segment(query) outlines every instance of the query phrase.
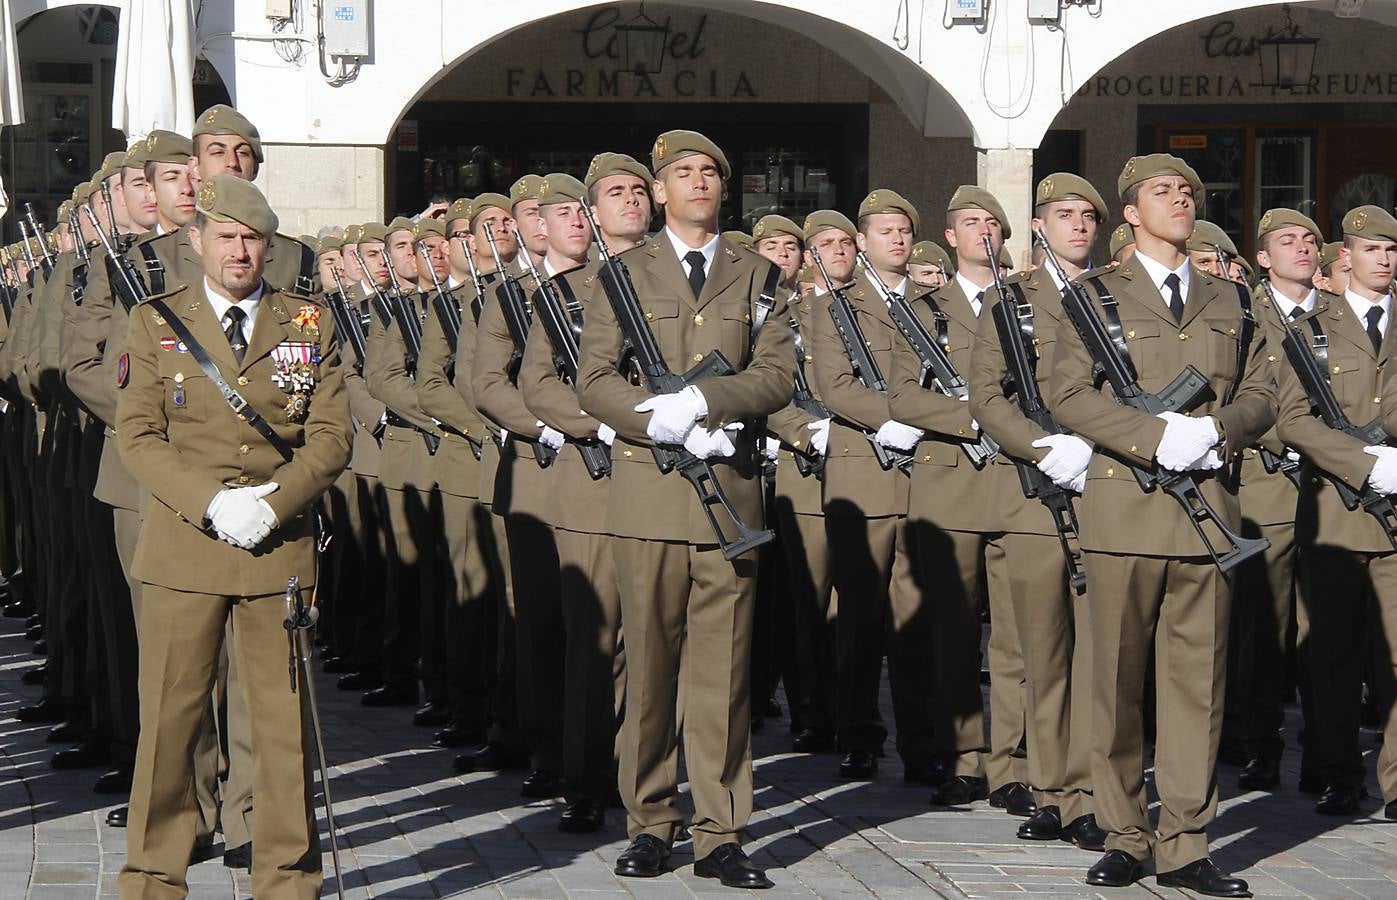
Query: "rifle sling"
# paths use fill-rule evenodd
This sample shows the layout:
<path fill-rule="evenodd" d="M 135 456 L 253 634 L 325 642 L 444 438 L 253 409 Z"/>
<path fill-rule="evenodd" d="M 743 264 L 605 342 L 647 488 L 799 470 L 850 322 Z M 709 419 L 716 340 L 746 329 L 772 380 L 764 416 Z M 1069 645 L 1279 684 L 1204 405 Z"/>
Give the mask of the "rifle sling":
<path fill-rule="evenodd" d="M 166 293 L 165 267 L 158 257 L 151 242 L 147 241 L 139 245 L 139 249 L 146 266 L 149 282 L 149 295 L 155 295 Z"/>
<path fill-rule="evenodd" d="M 163 318 L 187 348 L 191 356 L 219 391 L 229 408 L 257 432 L 289 463 L 293 460 L 293 450 L 225 379 L 215 363 L 211 360 L 203 347 L 180 319 L 162 299 L 151 299 L 146 303 Z"/>

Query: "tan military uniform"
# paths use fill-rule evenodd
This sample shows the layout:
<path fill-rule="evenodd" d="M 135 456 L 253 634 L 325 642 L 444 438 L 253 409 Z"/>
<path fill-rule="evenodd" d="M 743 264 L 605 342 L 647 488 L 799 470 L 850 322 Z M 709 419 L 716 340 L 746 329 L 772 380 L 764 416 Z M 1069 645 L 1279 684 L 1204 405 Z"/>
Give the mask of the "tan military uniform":
<path fill-rule="evenodd" d="M 1216 813 L 1215 763 L 1219 738 L 1230 604 L 1228 585 L 1209 558 L 1180 504 L 1162 490 L 1143 493 L 1125 462 L 1150 468 L 1166 423 L 1121 405 L 1093 384 L 1092 364 L 1075 329 L 1059 329 L 1052 364 L 1050 405 L 1059 423 L 1097 444 L 1079 510 L 1081 538 L 1090 599 L 1095 689 L 1093 777 L 1098 825 L 1108 832 L 1107 846 L 1143 859 L 1155 856 L 1160 871 L 1171 871 L 1208 855 L 1205 829 Z M 1142 388 L 1158 392 L 1189 363 L 1209 378 L 1216 397 L 1194 413 L 1215 417 L 1226 434 L 1225 459 L 1255 442 L 1274 421 L 1275 394 L 1260 341 L 1254 345 L 1232 404 L 1221 403 L 1237 374 L 1237 336 L 1242 314 L 1234 286 L 1192 268 L 1182 323 L 1178 323 L 1139 260 L 1131 258 L 1113 270 L 1093 272 L 1119 301 L 1119 314 Z M 1162 807 L 1157 828 L 1148 821 L 1143 769 L 1141 703 L 1150 645 L 1155 647 L 1158 718 L 1169 725 L 1159 729 L 1154 759 Z M 1193 473 L 1202 493 L 1231 528 L 1240 524 L 1235 485 L 1223 470 Z"/>
<path fill-rule="evenodd" d="M 124 895 L 182 891 L 195 831 L 192 766 L 180 763 L 194 744 L 204 702 L 212 690 L 227 619 L 233 619 L 234 648 L 248 705 L 259 712 L 251 718 L 255 796 L 279 800 L 262 804 L 254 822 L 253 892 L 260 897 L 316 897 L 321 885 L 319 848 L 312 811 L 300 697 L 287 688 L 284 592 L 287 578 L 295 574 L 308 589 L 317 578 L 311 506 L 330 486 L 349 460 L 351 431 L 330 315 L 319 315 L 319 333 L 292 320 L 308 303 L 273 291 L 262 296 L 243 364 L 237 365 L 201 285 L 167 294 L 166 301 L 227 377 L 295 452 L 289 463 L 249 425 L 239 421 L 189 354 L 166 348 L 170 325 L 146 305 L 133 314 L 128 345 L 128 379 L 119 400 L 117 429 L 123 462 L 152 496 L 136 552 L 134 573 L 144 582 L 140 669 L 142 729 L 127 830 L 128 858 L 119 880 Z M 280 488 L 265 498 L 281 523 L 257 550 L 250 553 L 219 540 L 202 525 L 209 502 L 226 485 L 252 485 L 275 480 Z M 273 380 L 272 350 L 288 340 L 315 343 L 321 356 L 305 422 L 290 423 L 284 410 L 288 396 Z"/>
<path fill-rule="evenodd" d="M 678 745 L 677 698 L 683 681 L 685 759 L 696 812 L 692 831 L 696 858 L 704 858 L 722 844 L 738 841 L 752 810 L 749 669 L 756 563 L 752 555 L 725 562 L 691 485 L 677 473 L 663 474 L 656 467 L 646 429 L 650 415 L 633 411 L 649 394 L 615 370 L 623 339 L 604 291 L 595 283 L 587 307 L 590 318 L 583 335 L 579 399 L 583 410 L 617 430 L 606 527 L 611 534 L 627 645 L 627 708 L 620 739 L 620 791 L 627 808 L 629 836 L 650 832 L 669 844 L 683 816 L 674 804 L 678 793 Z M 784 303 L 778 303 L 752 349 L 748 347 L 754 307 L 771 265 L 721 238 L 699 297 L 695 297 L 672 246 L 663 234 L 622 255 L 664 358 L 678 372 L 718 348 L 740 371 L 699 384 L 708 406 L 706 428 L 744 421 L 747 433 L 738 432 L 734 457 L 710 459 L 715 476 L 744 522 L 756 526 L 763 520 L 754 422 L 788 403 L 793 383 L 793 347 Z"/>
<path fill-rule="evenodd" d="M 981 313 L 969 371 L 965 373 L 971 389 L 970 413 L 1001 448 L 990 506 L 1001 518 L 1004 579 L 1012 606 L 1025 681 L 1024 707 L 1028 756 L 1026 782 L 1034 787 L 1037 806 L 1057 806 L 1064 824 L 1093 812 L 1090 782 L 1091 750 L 1091 672 L 1089 610 L 1085 595 L 1076 595 L 1067 584 L 1067 568 L 1051 514 L 1039 500 L 1025 497 L 1012 460 L 1036 463 L 1049 451 L 1032 446 L 1047 433 L 1021 413 L 1015 396 L 1006 394 L 1002 384 L 1008 370 L 993 311 L 1000 301 L 993 293 Z M 1035 373 L 1040 394 L 1046 397 L 1051 363 L 1059 330 L 1073 327 L 1063 319 L 1060 290 L 1045 268 L 1010 279 L 1033 309 L 1034 347 L 1038 356 Z M 1002 624 L 995 618 L 992 628 L 998 632 Z"/>

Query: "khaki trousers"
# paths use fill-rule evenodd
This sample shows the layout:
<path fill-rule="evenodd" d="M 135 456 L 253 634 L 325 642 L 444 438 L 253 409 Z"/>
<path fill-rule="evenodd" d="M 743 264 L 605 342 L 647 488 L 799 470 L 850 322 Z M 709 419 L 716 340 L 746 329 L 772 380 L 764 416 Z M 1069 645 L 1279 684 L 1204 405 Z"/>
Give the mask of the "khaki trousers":
<path fill-rule="evenodd" d="M 516 619 L 515 625 L 517 686 L 521 726 L 533 768 L 557 774 L 563 771 L 563 743 L 565 638 L 560 600 L 559 559 L 554 527 L 532 516 L 512 513 L 505 517 Z"/>
<path fill-rule="evenodd" d="M 454 721 L 473 736 L 485 734 L 489 721 L 490 683 L 493 675 L 494 639 L 488 632 L 494 621 L 495 574 L 489 557 L 492 547 L 490 512 L 476 500 L 442 492 L 440 496 L 445 524 L 446 578 L 443 594 L 446 602 L 446 674 Z"/>
<path fill-rule="evenodd" d="M 838 603 L 833 588 L 824 516 L 794 513 L 788 500 L 778 496 L 774 507 L 776 528 L 786 557 L 795 641 L 793 663 L 786 668 L 793 727 L 833 734 L 836 728 L 837 692 L 837 629 Z"/>
<path fill-rule="evenodd" d="M 1027 731 L 1027 783 L 1033 785 L 1038 806 L 1058 806 L 1064 823 L 1095 811 L 1091 795 L 1091 750 L 1092 678 L 1089 606 L 1085 595 L 1076 595 L 1067 584 L 1065 563 L 1057 537 L 1008 533 L 1001 540 L 1004 556 L 1014 564 L 1007 571 L 1006 583 L 1012 602 L 1025 676 L 1025 716 Z M 1001 628 L 997 618 L 992 628 Z"/>
<path fill-rule="evenodd" d="M 679 690 L 683 691 L 683 735 L 686 767 L 695 810 L 692 832 L 695 857 L 702 860 L 724 843 L 738 843 L 753 809 L 753 781 L 750 730 L 750 654 L 756 569 L 754 554 L 726 562 L 716 546 L 613 537 L 611 541 L 621 601 L 627 656 L 627 709 L 620 736 L 620 792 L 628 813 L 628 836 L 650 833 L 670 844 L 683 816 L 675 806 L 679 783 L 678 720 Z"/>
<path fill-rule="evenodd" d="M 1224 741 L 1239 741 L 1249 757 L 1279 758 L 1283 752 L 1284 705 L 1290 682 L 1286 676 L 1289 635 L 1296 609 L 1295 582 L 1297 555 L 1294 523 L 1259 526 L 1244 520 L 1243 535 L 1250 537 L 1265 537 L 1272 546 L 1261 556 L 1250 559 L 1239 567 L 1234 582 Z"/>
<path fill-rule="evenodd" d="M 1215 818 L 1218 800 L 1215 771 L 1221 728 L 1230 605 L 1230 586 L 1208 558 L 1171 559 L 1085 552 L 1084 565 L 1088 580 L 1094 676 L 1092 777 L 1098 823 L 1108 834 L 1107 849 L 1121 849 L 1140 859 L 1156 858 L 1158 871 L 1171 871 L 1209 855 L 1205 827 Z M 1154 759 L 1155 785 L 1161 803 L 1157 828 L 1150 825 L 1143 762 L 1142 702 L 1150 647 L 1154 647 L 1157 732 Z"/>
<path fill-rule="evenodd" d="M 504 516 L 492 512 L 490 518 L 492 541 L 491 565 L 495 570 L 495 625 L 493 643 L 494 684 L 492 691 L 490 740 L 511 748 L 527 749 L 521 730 L 521 720 L 532 716 L 532 708 L 526 708 L 531 696 L 518 688 L 516 633 L 517 621 L 509 542 Z"/>
<path fill-rule="evenodd" d="M 186 897 L 186 871 L 198 823 L 191 756 L 215 681 L 218 658 L 230 618 L 232 626 L 231 656 L 238 661 L 245 702 L 259 711 L 251 721 L 254 793 L 277 800 L 260 808 L 254 824 L 253 894 L 260 900 L 307 900 L 318 896 L 322 882 L 320 848 L 314 824 L 300 695 L 288 689 L 284 595 L 238 598 L 187 593 L 148 583 L 144 588 L 141 626 L 140 694 L 142 726 L 133 781 L 127 831 L 127 860 L 117 880 L 122 900 Z"/>
<path fill-rule="evenodd" d="M 990 675 L 990 733 L 989 752 L 985 759 L 985 771 L 991 791 L 1013 782 L 1030 784 L 1027 742 L 1027 690 L 1025 668 L 1011 581 L 1026 569 L 1048 570 L 1050 579 L 1055 570 L 1053 556 L 1023 558 L 1007 551 L 1004 533 L 985 535 L 982 551 L 991 621 L 991 627 L 986 652 Z M 1037 582 L 1042 590 L 1055 583 L 1051 579 Z M 973 674 L 979 679 L 978 659 Z M 1051 538 L 1052 545 L 1056 549 L 1056 538 Z M 1062 561 L 1059 551 L 1055 558 Z"/>

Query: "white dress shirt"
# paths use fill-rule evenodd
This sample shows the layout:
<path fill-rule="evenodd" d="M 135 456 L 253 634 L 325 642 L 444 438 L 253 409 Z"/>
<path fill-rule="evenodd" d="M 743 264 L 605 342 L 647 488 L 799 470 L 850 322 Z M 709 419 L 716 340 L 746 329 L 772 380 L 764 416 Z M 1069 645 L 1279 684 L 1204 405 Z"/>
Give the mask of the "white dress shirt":
<path fill-rule="evenodd" d="M 696 250 L 704 255 L 704 271 L 705 277 L 711 273 L 719 239 L 719 235 L 715 235 L 702 247 L 698 248 L 690 247 L 681 240 L 666 226 L 663 231 L 671 243 L 686 277 L 691 274 L 689 265 L 685 258 L 687 254 Z"/>
<path fill-rule="evenodd" d="M 1376 305 L 1384 311 L 1378 322 L 1378 331 L 1385 337 L 1390 319 L 1390 313 L 1392 297 L 1390 293 L 1384 296 L 1375 302 L 1357 294 L 1350 289 L 1346 289 L 1344 297 L 1358 319 L 1360 327 L 1366 331 L 1368 325 L 1366 315 Z"/>
<path fill-rule="evenodd" d="M 1137 249 L 1135 255 L 1153 282 L 1167 306 L 1169 302 L 1171 294 L 1165 284 L 1167 277 L 1172 274 L 1178 276 L 1180 285 L 1179 289 L 1182 302 L 1187 305 L 1189 293 L 1191 264 L 1187 257 L 1177 269 L 1171 270 L 1164 265 L 1141 252 Z"/>
<path fill-rule="evenodd" d="M 1305 313 L 1313 311 L 1317 302 L 1317 291 L 1312 288 L 1306 297 L 1297 303 L 1274 289 L 1272 291 L 1281 313 L 1287 318 L 1293 317 L 1294 311 L 1298 309 Z"/>
<path fill-rule="evenodd" d="M 238 303 L 234 304 L 225 297 L 215 292 L 206 277 L 204 281 L 204 289 L 211 306 L 218 319 L 220 330 L 226 330 L 228 323 L 226 319 L 229 309 L 235 305 L 245 312 L 245 319 L 242 325 L 244 346 L 248 343 L 253 330 L 265 283 L 260 283 L 253 293 Z"/>
<path fill-rule="evenodd" d="M 983 304 L 983 294 L 988 291 L 990 286 L 981 287 L 973 283 L 961 272 L 956 273 L 956 282 L 965 294 L 976 316 L 980 314 Z"/>

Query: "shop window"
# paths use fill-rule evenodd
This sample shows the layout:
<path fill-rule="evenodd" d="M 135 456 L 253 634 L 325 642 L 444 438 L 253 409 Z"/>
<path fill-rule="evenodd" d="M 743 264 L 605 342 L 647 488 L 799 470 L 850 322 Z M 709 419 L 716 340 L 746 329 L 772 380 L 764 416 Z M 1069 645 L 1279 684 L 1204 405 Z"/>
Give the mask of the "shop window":
<path fill-rule="evenodd" d="M 1253 220 L 1257 220 L 1265 210 L 1277 207 L 1293 208 L 1311 217 L 1316 217 L 1316 208 L 1311 177 L 1313 138 L 1307 136 L 1264 136 L 1256 138 L 1256 156 Z"/>
<path fill-rule="evenodd" d="M 1330 212 L 1327 234 L 1338 236 L 1342 233 L 1342 220 L 1347 211 L 1361 205 L 1374 205 L 1390 211 L 1397 207 L 1397 179 L 1390 175 L 1369 173 L 1354 177 L 1345 182 L 1335 194 L 1329 206 Z"/>
<path fill-rule="evenodd" d="M 97 111 L 93 67 L 90 63 L 51 63 L 31 62 L 24 65 L 26 76 L 53 78 L 53 82 L 25 81 L 25 124 L 5 127 L 3 141 L 6 160 L 5 182 L 16 206 L 30 201 L 43 218 L 51 217 L 58 204 L 70 197 L 74 187 L 85 179 L 95 167 L 92 146 Z"/>
<path fill-rule="evenodd" d="M 782 146 L 747 151 L 742 154 L 740 228 L 750 233 L 758 220 L 769 214 L 781 214 L 800 224 L 808 213 L 817 209 L 835 206 L 835 186 L 832 179 L 833 160 L 827 151 Z"/>

